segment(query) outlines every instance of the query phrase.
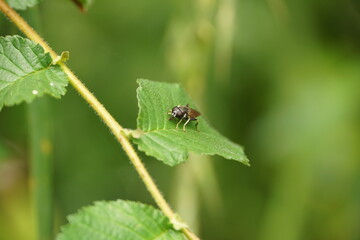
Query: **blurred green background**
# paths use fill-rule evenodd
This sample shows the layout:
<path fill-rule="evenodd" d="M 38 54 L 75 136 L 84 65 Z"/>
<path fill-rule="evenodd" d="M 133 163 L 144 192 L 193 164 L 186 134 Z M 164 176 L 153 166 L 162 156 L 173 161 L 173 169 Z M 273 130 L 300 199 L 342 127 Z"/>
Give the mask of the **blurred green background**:
<path fill-rule="evenodd" d="M 45 39 L 58 52 L 70 50 L 69 65 L 119 122 L 126 128 L 136 128 L 137 105 L 136 94 L 136 78 L 144 78 L 158 81 L 181 82 L 212 125 L 233 141 L 244 146 L 252 166 L 248 167 L 222 158 L 192 155 L 187 163 L 171 168 L 140 153 L 147 167 L 167 199 L 201 237 L 208 240 L 238 239 L 271 240 L 323 239 L 330 240 L 360 240 L 360 11 L 360 2 L 355 0 L 330 1 L 292 0 L 239 0 L 123 1 L 97 0 L 86 14 L 82 14 L 69 0 L 44 0 L 40 7 L 41 30 Z M 56 232 L 66 221 L 66 216 L 97 200 L 127 199 L 154 204 L 143 184 L 119 145 L 104 125 L 70 85 L 67 94 L 60 100 L 50 99 L 54 140 L 53 145 L 55 161 L 54 175 L 55 181 L 54 191 L 56 206 Z M 0 113 L 0 240 L 34 239 L 34 222 L 31 206 L 29 171 L 29 115 L 26 103 L 18 106 L 4 108 Z M 16 30 L 1 16 L 0 35 L 12 34 Z"/>

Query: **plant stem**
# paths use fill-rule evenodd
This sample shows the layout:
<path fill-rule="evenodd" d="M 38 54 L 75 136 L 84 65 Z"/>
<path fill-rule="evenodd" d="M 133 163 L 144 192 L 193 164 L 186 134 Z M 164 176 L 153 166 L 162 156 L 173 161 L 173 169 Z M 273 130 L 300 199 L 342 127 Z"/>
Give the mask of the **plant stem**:
<path fill-rule="evenodd" d="M 177 216 L 166 201 L 137 154 L 126 135 L 124 133 L 124 129 L 112 116 L 96 98 L 75 75 L 64 63 L 60 62 L 59 64 L 68 77 L 70 82 L 73 86 L 103 120 L 110 130 L 115 136 L 128 156 L 153 198 L 163 213 L 173 222 L 178 218 Z M 37 32 L 28 25 L 26 21 L 2 0 L 0 0 L 0 10 L 30 39 L 38 43 L 44 48 L 47 53 L 48 51 L 53 59 L 54 59 L 58 56 L 45 41 L 41 38 Z M 194 240 L 198 240 L 199 238 L 187 228 L 182 228 L 181 231 L 185 234 L 188 239 Z"/>
<path fill-rule="evenodd" d="M 33 201 L 32 205 L 34 210 L 35 220 L 37 229 L 36 233 L 37 235 L 36 239 L 41 240 L 49 240 L 54 239 L 54 209 L 53 186 L 53 165 L 54 161 L 52 148 L 53 144 L 52 133 L 53 128 L 52 124 L 51 103 L 49 97 L 44 97 L 38 99 L 27 105 L 29 128 L 29 136 L 31 158 L 30 173 L 31 192 Z M 26 11 L 25 11 L 23 16 L 38 29 L 41 28 L 38 6 Z"/>
<path fill-rule="evenodd" d="M 53 163 L 51 133 L 49 114 L 49 99 L 39 99 L 28 105 L 30 139 L 31 157 L 31 188 L 33 201 L 33 205 L 37 229 L 37 239 L 42 240 L 48 240 L 53 239 L 53 225 L 54 221 L 53 196 Z"/>

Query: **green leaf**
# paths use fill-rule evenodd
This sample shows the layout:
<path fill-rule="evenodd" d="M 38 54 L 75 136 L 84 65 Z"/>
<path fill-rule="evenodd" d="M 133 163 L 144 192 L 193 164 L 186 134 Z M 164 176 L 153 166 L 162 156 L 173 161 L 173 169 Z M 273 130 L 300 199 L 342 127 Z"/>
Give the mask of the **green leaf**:
<path fill-rule="evenodd" d="M 69 223 L 63 227 L 61 232 L 56 239 L 59 240 L 120 240 L 126 239 L 131 240 L 184 240 L 182 233 L 174 230 L 169 221 L 160 211 L 151 206 L 139 203 L 128 201 L 119 200 L 111 202 L 96 202 L 95 206 L 85 207 L 77 213 L 68 217 Z"/>
<path fill-rule="evenodd" d="M 52 60 L 48 52 L 46 54 L 41 46 L 30 40 L 19 36 L 8 36 L 6 37 L 0 37 L 0 110 L 4 105 L 9 106 L 20 103 L 23 101 L 30 102 L 36 97 L 42 96 L 44 94 L 48 94 L 56 98 L 59 98 L 66 93 L 66 87 L 68 83 L 68 79 L 65 74 L 58 65 L 52 65 Z"/>
<path fill-rule="evenodd" d="M 11 7 L 15 9 L 21 10 L 25 10 L 26 8 L 35 6 L 36 4 L 40 3 L 41 0 L 6 0 Z"/>
<path fill-rule="evenodd" d="M 92 5 L 93 1 L 94 0 L 71 0 L 74 4 L 78 6 L 81 11 L 85 11 L 88 10 L 91 5 Z"/>
<path fill-rule="evenodd" d="M 64 63 L 69 60 L 70 56 L 70 53 L 67 51 L 63 51 L 60 56 L 59 56 L 53 60 L 52 64 L 55 65 L 60 63 Z"/>
<path fill-rule="evenodd" d="M 236 160 L 248 166 L 249 162 L 245 155 L 242 147 L 230 141 L 215 130 L 205 121 L 203 116 L 198 117 L 199 124 L 198 126 L 199 132 L 194 128 L 194 122 L 190 122 L 186 127 L 186 132 L 182 131 L 182 127 L 175 129 L 176 125 L 179 120 L 174 119 L 170 121 L 168 120 L 169 116 L 167 113 L 173 106 L 190 104 L 191 108 L 197 109 L 182 87 L 177 84 L 163 83 L 140 79 L 137 81 L 139 85 L 137 93 L 139 108 L 139 113 L 137 121 L 138 129 L 132 133 L 133 140 L 141 151 L 162 161 L 166 164 L 173 166 L 187 160 L 189 152 L 211 155 L 218 155 L 228 159 Z"/>

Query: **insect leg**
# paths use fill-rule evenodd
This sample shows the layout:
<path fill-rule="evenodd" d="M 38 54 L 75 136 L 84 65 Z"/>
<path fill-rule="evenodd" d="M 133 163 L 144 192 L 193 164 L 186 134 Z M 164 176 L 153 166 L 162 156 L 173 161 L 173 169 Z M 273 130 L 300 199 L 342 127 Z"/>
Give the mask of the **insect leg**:
<path fill-rule="evenodd" d="M 183 126 L 183 131 L 185 132 L 186 131 L 185 126 L 188 124 L 191 119 L 190 116 Z"/>
<path fill-rule="evenodd" d="M 196 121 L 195 127 L 198 132 L 199 130 L 198 129 L 198 125 L 199 123 L 197 119 L 195 119 Z"/>
<path fill-rule="evenodd" d="M 176 128 L 177 130 L 178 126 L 183 119 L 182 117 L 178 123 L 177 123 Z"/>

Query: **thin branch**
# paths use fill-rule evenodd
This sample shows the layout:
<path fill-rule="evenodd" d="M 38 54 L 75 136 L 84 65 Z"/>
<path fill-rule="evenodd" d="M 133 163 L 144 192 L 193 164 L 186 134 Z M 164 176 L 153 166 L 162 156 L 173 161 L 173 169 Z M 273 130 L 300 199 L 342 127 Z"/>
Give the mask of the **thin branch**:
<path fill-rule="evenodd" d="M 59 65 L 68 77 L 70 82 L 73 86 L 95 111 L 101 118 L 109 128 L 110 130 L 115 136 L 128 156 L 153 198 L 163 213 L 169 218 L 171 222 L 179 222 L 179 216 L 174 212 L 166 201 L 148 172 L 125 134 L 123 128 L 96 98 L 75 75 L 64 63 L 60 62 Z M 35 30 L 28 25 L 26 21 L 2 0 L 0 0 L 0 9 L 23 33 L 30 39 L 40 44 L 44 48 L 47 53 L 48 51 L 54 60 L 58 56 L 44 40 L 39 35 Z M 199 238 L 187 228 L 181 228 L 181 231 L 191 240 L 198 240 Z"/>

